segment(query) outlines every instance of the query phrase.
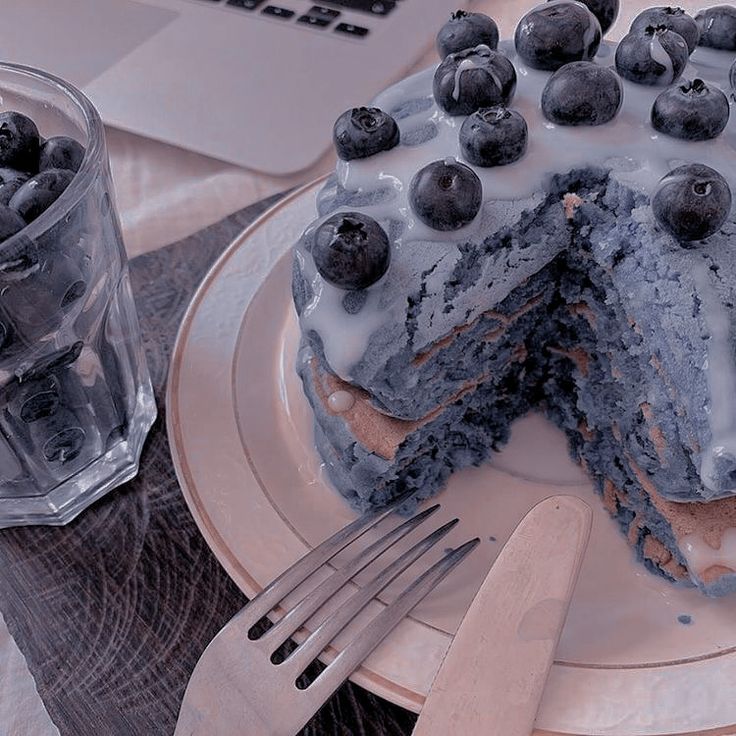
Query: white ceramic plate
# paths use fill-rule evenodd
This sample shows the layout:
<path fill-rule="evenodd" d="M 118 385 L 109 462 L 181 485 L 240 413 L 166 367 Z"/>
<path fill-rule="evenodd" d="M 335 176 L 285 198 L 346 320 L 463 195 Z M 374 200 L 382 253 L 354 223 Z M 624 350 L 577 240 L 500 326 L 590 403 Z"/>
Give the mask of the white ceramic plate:
<path fill-rule="evenodd" d="M 680 590 L 638 566 L 622 535 L 598 502 L 584 474 L 568 457 L 564 436 L 542 418 L 532 415 L 516 423 L 510 445 L 486 467 L 458 472 L 438 499 L 443 507 L 433 518 L 435 525 L 456 516 L 461 519 L 444 546 L 453 546 L 477 535 L 483 540 L 478 549 L 404 621 L 353 677 L 355 683 L 411 710 L 418 711 L 459 621 L 500 548 L 524 513 L 540 499 L 562 491 L 589 499 L 596 512 L 590 545 L 537 722 L 539 729 L 552 733 L 626 736 L 733 733 L 736 720 L 736 597 L 711 601 L 693 590 Z M 313 446 L 310 412 L 293 369 L 298 336 L 290 295 L 290 247 L 313 215 L 318 181 L 289 196 L 236 239 L 206 277 L 184 318 L 172 362 L 167 398 L 169 434 L 178 477 L 192 513 L 215 555 L 242 590 L 250 597 L 310 549 L 355 516 L 324 478 Z M 372 615 L 395 595 L 395 584 L 364 615 Z M 329 660 L 350 638 L 347 630 L 325 655 Z M 692 618 L 688 626 L 677 619 L 684 615 Z"/>

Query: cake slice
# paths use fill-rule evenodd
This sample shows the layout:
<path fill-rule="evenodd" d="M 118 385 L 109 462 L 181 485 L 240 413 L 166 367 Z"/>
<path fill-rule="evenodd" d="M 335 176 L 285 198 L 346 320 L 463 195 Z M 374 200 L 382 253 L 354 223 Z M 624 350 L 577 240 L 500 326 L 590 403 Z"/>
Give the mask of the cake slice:
<path fill-rule="evenodd" d="M 564 1 L 542 5 L 521 20 L 515 44 L 502 43 L 498 51 L 482 45 L 449 54 L 434 68 L 413 76 L 379 95 L 372 108 L 353 109 L 336 125 L 336 145 L 342 158 L 318 199 L 318 216 L 295 247 L 293 291 L 303 337 L 298 369 L 314 412 L 318 447 L 336 487 L 358 507 L 378 505 L 411 488 L 420 499 L 438 491 L 454 470 L 486 461 L 508 438 L 510 423 L 533 408 L 544 412 L 568 434 L 572 456 L 582 463 L 640 558 L 655 572 L 715 595 L 736 589 L 736 547 L 730 555 L 732 516 L 736 515 L 736 370 L 732 327 L 736 294 L 736 226 L 730 192 L 736 181 L 736 126 L 722 106 L 733 53 L 697 48 L 690 57 L 685 39 L 668 27 L 634 29 L 619 47 L 601 42 L 598 21 L 583 5 Z M 649 54 L 649 64 L 631 64 L 638 53 Z M 560 47 L 581 60 L 556 58 Z"/>

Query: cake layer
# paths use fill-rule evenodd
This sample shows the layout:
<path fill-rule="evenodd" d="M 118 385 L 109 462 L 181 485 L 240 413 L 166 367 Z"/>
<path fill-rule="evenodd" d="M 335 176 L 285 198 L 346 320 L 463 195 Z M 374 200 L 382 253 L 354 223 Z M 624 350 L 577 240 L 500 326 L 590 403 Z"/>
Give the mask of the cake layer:
<path fill-rule="evenodd" d="M 619 433 L 626 437 L 631 451 L 672 501 L 710 499 L 730 494 L 734 470 L 733 457 L 722 451 L 732 417 L 724 418 L 725 432 L 714 434 L 713 413 L 723 407 L 709 398 L 715 380 L 728 394 L 729 365 L 717 360 L 719 352 L 731 351 L 731 334 L 716 335 L 712 323 L 726 310 L 718 299 L 730 302 L 731 288 L 718 281 L 718 264 L 734 256 L 725 252 L 727 231 L 696 251 L 683 250 L 662 233 L 650 233 L 637 214 L 646 207 L 646 198 L 599 169 L 553 178 L 554 188 L 535 209 L 479 246 L 460 248 L 451 277 L 444 280 L 445 306 L 454 304 L 453 297 L 482 292 L 499 259 L 508 269 L 509 258 L 545 240 L 563 244 L 538 270 L 518 285 L 496 308 L 481 313 L 474 321 L 462 323 L 426 349 L 417 353 L 408 341 L 378 331 L 358 373 L 372 372 L 367 391 L 377 409 L 397 418 L 413 420 L 426 416 L 473 382 L 504 367 L 509 351 L 501 337 L 512 330 L 517 344 L 556 346 L 565 351 L 582 346 L 595 358 L 586 369 L 616 380 L 608 384 L 608 402 L 598 402 L 599 389 L 581 397 L 593 422 L 610 422 L 605 413 L 615 411 Z M 409 332 L 415 312 L 421 314 L 436 292 L 424 281 L 410 299 Z M 301 312 L 311 297 L 298 269 L 295 273 L 296 308 Z M 318 333 L 306 333 L 324 366 L 329 366 Z M 396 341 L 395 353 L 383 366 L 376 363 L 384 354 L 378 343 Z M 714 466 L 706 484 L 699 470 L 718 454 L 720 466 Z M 580 326 L 572 330 L 566 319 L 574 311 Z M 548 358 L 545 352 L 534 358 L 543 364 Z M 548 317 L 556 309 L 561 318 Z"/>
<path fill-rule="evenodd" d="M 503 372 L 477 385 L 470 385 L 451 402 L 419 420 L 399 420 L 377 411 L 365 392 L 348 384 L 327 370 L 306 341 L 299 350 L 298 369 L 308 399 L 314 411 L 317 446 L 332 482 L 355 507 L 361 509 L 383 505 L 406 490 L 415 492 L 408 508 L 439 491 L 451 472 L 463 467 L 480 464 L 508 439 L 510 422 L 530 409 L 523 384 L 538 384 L 538 378 L 529 378 L 525 362 L 511 361 Z"/>
<path fill-rule="evenodd" d="M 666 500 L 615 427 L 590 428 L 583 413 L 570 398 L 592 390 L 587 384 L 592 373 L 582 372 L 576 354 L 554 346 L 543 369 L 533 360 L 510 362 L 502 376 L 467 389 L 455 401 L 419 421 L 397 420 L 376 410 L 367 394 L 325 370 L 307 342 L 300 349 L 299 368 L 306 394 L 314 410 L 316 443 L 332 483 L 358 510 L 382 505 L 402 492 L 414 491 L 406 510 L 411 510 L 419 501 L 439 492 L 453 471 L 483 463 L 508 439 L 510 423 L 530 410 L 529 396 L 539 400 L 538 406 L 567 433 L 573 455 L 592 477 L 607 509 L 618 522 L 636 554 L 650 570 L 680 584 L 696 585 L 708 595 L 721 595 L 736 591 L 736 551 L 732 537 L 736 522 L 736 499 L 731 498 L 704 503 L 679 503 Z M 595 384 L 605 394 L 605 382 Z"/>

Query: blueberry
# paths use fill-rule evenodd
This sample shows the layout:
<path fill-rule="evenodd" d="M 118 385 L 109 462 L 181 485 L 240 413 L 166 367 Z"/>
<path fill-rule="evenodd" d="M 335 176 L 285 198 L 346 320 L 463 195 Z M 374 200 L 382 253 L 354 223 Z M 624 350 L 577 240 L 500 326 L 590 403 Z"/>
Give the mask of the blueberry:
<path fill-rule="evenodd" d="M 51 169 L 63 169 L 78 172 L 85 154 L 85 149 L 78 141 L 66 136 L 56 136 L 48 139 L 41 145 L 39 157 L 39 171 Z"/>
<path fill-rule="evenodd" d="M 359 107 L 344 112 L 335 123 L 333 131 L 333 139 L 338 156 L 343 160 L 362 159 L 393 148 L 399 143 L 399 130 L 395 120 L 388 114 L 377 108 Z"/>
<path fill-rule="evenodd" d="M 481 108 L 510 103 L 515 91 L 517 80 L 516 72 L 512 63 L 504 55 L 485 46 L 481 45 L 472 49 L 468 49 L 448 55 L 438 66 L 434 75 L 433 88 L 434 97 L 438 105 L 451 115 L 467 115 Z"/>
<path fill-rule="evenodd" d="M 691 82 L 687 82 L 669 87 L 659 94 L 652 107 L 651 116 L 652 125 L 658 131 L 673 137 L 685 140 L 702 141 L 715 138 L 724 130 L 729 120 L 730 108 L 726 95 L 718 88 L 709 86 L 699 78 Z"/>
<path fill-rule="evenodd" d="M 35 219 L 51 205 L 63 192 L 74 177 L 74 172 L 60 169 L 49 169 L 32 177 L 20 187 L 10 200 L 9 205 L 21 215 L 27 223 Z"/>
<path fill-rule="evenodd" d="M 34 172 L 38 171 L 39 147 L 39 132 L 34 122 L 26 116 L 20 113 L 12 111 L 0 112 L 0 167 L 12 168 L 23 171 Z"/>
<path fill-rule="evenodd" d="M 5 205 L 0 204 L 0 244 L 4 241 L 21 230 L 26 224 L 22 217 L 16 211 Z"/>
<path fill-rule="evenodd" d="M 700 35 L 700 31 L 695 20 L 681 8 L 677 7 L 660 6 L 647 9 L 640 13 L 633 21 L 631 27 L 631 31 L 643 31 L 649 26 L 655 27 L 663 26 L 679 34 L 686 42 L 690 55 L 697 47 Z"/>
<path fill-rule="evenodd" d="M 38 271 L 40 258 L 38 244 L 22 233 L 13 239 L 13 243 L 5 242 L 0 250 L 0 282 L 7 280 L 18 281 Z"/>
<path fill-rule="evenodd" d="M 22 420 L 26 423 L 31 423 L 52 416 L 58 409 L 60 405 L 60 399 L 57 386 L 55 385 L 49 390 L 41 390 L 27 398 L 22 405 L 20 415 Z"/>
<path fill-rule="evenodd" d="M 526 151 L 528 136 L 527 124 L 523 116 L 519 113 L 501 106 L 497 106 L 476 111 L 465 119 L 460 130 L 459 138 L 462 154 L 467 161 L 480 167 L 490 167 L 509 164 L 521 158 Z"/>
<path fill-rule="evenodd" d="M 562 1 L 538 6 L 523 17 L 516 29 L 515 36 L 515 44 L 517 53 L 529 66 L 538 69 L 553 71 L 570 62 L 581 60 L 593 59 L 598 50 L 602 35 L 600 24 L 594 14 L 586 7 L 580 3 Z"/>
<path fill-rule="evenodd" d="M 473 13 L 458 9 L 442 27 L 437 35 L 436 42 L 437 49 L 441 59 L 445 58 L 450 54 L 480 45 L 485 45 L 494 50 L 498 47 L 499 33 L 496 23 L 489 17 L 481 13 Z"/>
<path fill-rule="evenodd" d="M 615 60 L 617 70 L 621 76 L 633 82 L 646 85 L 667 85 L 679 78 L 688 62 L 689 57 L 687 44 L 681 36 L 663 26 L 648 26 L 641 30 L 632 31 L 623 38 L 616 51 Z"/>
<path fill-rule="evenodd" d="M 620 9 L 620 4 L 619 0 L 580 0 L 597 18 L 601 26 L 602 34 L 605 34 L 613 24 L 617 17 Z"/>
<path fill-rule="evenodd" d="M 326 219 L 316 230 L 312 247 L 312 253 L 318 272 L 328 282 L 342 289 L 351 290 L 363 289 L 377 282 L 385 273 L 389 267 L 391 252 L 389 240 L 385 231 L 375 220 L 364 214 L 356 212 L 340 212 Z"/>
<path fill-rule="evenodd" d="M 686 242 L 704 239 L 718 231 L 730 214 L 732 199 L 730 188 L 723 176 L 713 169 L 702 164 L 687 164 L 672 170 L 660 181 L 652 200 L 653 213 L 663 228 L 679 240 Z"/>
<path fill-rule="evenodd" d="M 48 462 L 57 462 L 64 464 L 76 458 L 80 453 L 83 448 L 86 436 L 84 430 L 79 427 L 71 427 L 62 430 L 53 436 L 45 442 L 42 449 L 44 456 Z"/>
<path fill-rule="evenodd" d="M 731 89 L 734 94 L 736 94 L 736 59 L 732 65 L 730 69 L 729 78 Z"/>
<path fill-rule="evenodd" d="M 452 159 L 433 161 L 416 173 L 410 184 L 409 198 L 413 210 L 421 221 L 435 230 L 444 231 L 456 230 L 470 223 L 478 214 L 482 201 L 482 185 L 479 178 L 471 168 Z"/>
<path fill-rule="evenodd" d="M 0 168 L 0 204 L 7 205 L 12 197 L 19 188 L 28 180 L 30 175 L 10 168 Z"/>
<path fill-rule="evenodd" d="M 695 20 L 700 30 L 700 36 L 699 45 L 723 50 L 736 51 L 736 7 L 729 5 L 720 5 L 701 11 L 695 16 Z"/>
<path fill-rule="evenodd" d="M 48 378 L 48 374 L 57 372 L 73 364 L 80 357 L 84 344 L 82 341 L 77 341 L 70 346 L 63 348 L 46 355 L 38 360 L 25 371 L 19 374 L 18 377 L 22 382 Z"/>
<path fill-rule="evenodd" d="M 86 283 L 82 280 L 77 280 L 70 285 L 65 292 L 61 300 L 60 305 L 62 310 L 66 309 L 80 299 L 86 293 Z"/>
<path fill-rule="evenodd" d="M 622 82 L 613 70 L 588 61 L 581 61 L 564 65 L 550 77 L 543 91 L 541 103 L 543 113 L 547 119 L 556 124 L 568 126 L 595 126 L 610 122 L 617 114 L 621 107 L 623 96 Z"/>

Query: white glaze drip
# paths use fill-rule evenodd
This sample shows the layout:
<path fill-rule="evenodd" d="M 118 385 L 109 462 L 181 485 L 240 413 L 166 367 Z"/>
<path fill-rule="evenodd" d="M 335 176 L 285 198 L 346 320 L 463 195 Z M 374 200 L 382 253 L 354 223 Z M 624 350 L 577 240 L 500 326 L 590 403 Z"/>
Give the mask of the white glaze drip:
<path fill-rule="evenodd" d="M 475 69 L 481 69 L 491 78 L 498 90 L 503 88 L 501 81 L 490 66 L 484 66 L 477 63 L 475 58 L 471 57 L 462 60 L 455 73 L 454 85 L 452 95 L 453 99 L 459 100 L 460 96 L 460 92 L 461 78 L 464 72 Z M 491 54 L 492 50 L 486 44 L 481 44 L 473 48 L 475 52 L 485 57 Z"/>
<path fill-rule="evenodd" d="M 327 401 L 330 410 L 336 413 L 342 413 L 350 410 L 353 406 L 355 402 L 353 394 L 344 390 L 339 390 L 329 395 Z"/>
<path fill-rule="evenodd" d="M 455 80 L 452 95 L 453 99 L 459 100 L 460 92 L 460 80 L 463 73 L 467 70 L 477 68 L 474 60 L 470 58 L 464 60 L 459 64 L 455 74 Z"/>
<path fill-rule="evenodd" d="M 719 458 L 736 457 L 736 418 L 733 411 L 733 404 L 725 398 L 736 396 L 736 369 L 733 358 L 729 318 L 718 296 L 705 263 L 695 263 L 693 273 L 702 307 L 701 311 L 706 328 L 709 334 L 706 350 L 707 357 L 705 367 L 710 397 L 709 405 L 705 408 L 708 413 L 711 432 L 711 442 L 702 455 L 700 465 L 700 477 L 704 485 L 711 490 L 730 491 L 736 490 L 736 482 L 729 488 L 718 487 L 723 483 L 717 472 Z"/>
<path fill-rule="evenodd" d="M 584 32 L 583 42 L 586 49 L 591 47 L 595 39 L 596 32 L 600 27 L 595 16 L 585 4 L 576 0 L 548 0 L 548 2 L 537 5 L 532 11 L 543 8 L 548 8 L 555 5 L 568 5 L 573 2 L 583 8 L 588 14 L 589 22 Z M 591 58 L 586 54 L 584 60 Z"/>
<path fill-rule="evenodd" d="M 653 60 L 665 68 L 666 72 L 664 77 L 660 80 L 663 85 L 673 83 L 675 75 L 672 59 L 661 43 L 658 32 L 653 32 L 649 45 L 650 55 Z"/>
<path fill-rule="evenodd" d="M 714 550 L 703 538 L 696 534 L 687 535 L 679 540 L 679 545 L 686 559 L 689 571 L 693 574 L 702 579 L 704 573 L 713 566 L 723 566 L 736 572 L 736 528 L 729 528 L 724 531 L 721 537 L 720 547 Z"/>
<path fill-rule="evenodd" d="M 584 45 L 586 50 L 589 49 L 594 42 L 596 34 L 597 29 L 595 21 L 595 16 L 591 15 L 590 21 L 588 25 L 585 30 L 584 37 Z M 584 58 L 586 61 L 590 58 L 589 54 L 586 52 Z"/>
<path fill-rule="evenodd" d="M 468 225 L 452 233 L 436 231 L 415 218 L 409 200 L 409 185 L 416 172 L 433 161 L 454 158 L 465 163 L 459 147 L 459 130 L 465 118 L 450 116 L 433 102 L 429 108 L 397 121 L 402 135 L 426 125 L 434 125 L 437 135 L 419 146 L 400 146 L 369 158 L 337 163 L 336 179 L 348 191 L 366 193 L 385 189 L 387 193 L 380 202 L 359 208 L 391 231 L 391 223 L 398 223 L 398 232 L 392 244 L 392 260 L 388 275 L 367 290 L 368 300 L 358 314 L 348 315 L 342 307 L 344 292 L 322 281 L 308 252 L 299 253 L 305 278 L 312 284 L 313 297 L 302 315 L 302 329 L 316 331 L 322 339 L 325 355 L 332 369 L 345 380 L 351 380 L 351 370 L 365 353 L 370 337 L 380 327 L 405 314 L 407 292 L 400 289 L 417 269 L 417 249 L 426 250 L 426 243 L 443 243 L 446 258 L 456 259 L 459 251 L 452 244 L 473 241 L 505 224 L 501 219 L 488 220 L 484 211 L 498 211 L 498 203 L 532 200 L 550 175 L 590 166 L 608 167 L 619 181 L 648 194 L 665 173 L 685 162 L 701 162 L 722 172 L 736 193 L 736 168 L 733 164 L 736 145 L 736 116 L 732 116 L 724 133 L 712 142 L 685 142 L 658 133 L 650 125 L 651 104 L 662 89 L 623 81 L 623 105 L 612 123 L 594 127 L 569 127 L 553 125 L 543 117 L 540 105 L 542 91 L 551 74 L 526 67 L 515 54 L 513 43 L 503 42 L 499 50 L 514 62 L 518 77 L 517 91 L 510 107 L 522 113 L 529 126 L 529 142 L 526 155 L 511 165 L 492 168 L 472 167 L 482 181 L 484 205 L 480 215 Z M 408 78 L 378 95 L 373 104 L 389 113 L 409 100 L 431 98 L 434 66 Z M 709 49 L 697 48 L 685 73 L 685 78 L 726 78 L 733 55 Z M 615 46 L 603 43 L 595 61 L 609 66 Z"/>

